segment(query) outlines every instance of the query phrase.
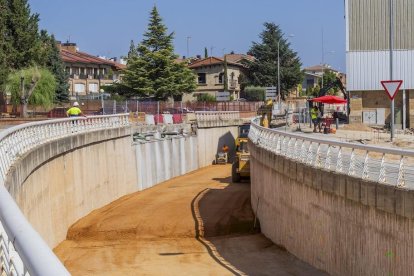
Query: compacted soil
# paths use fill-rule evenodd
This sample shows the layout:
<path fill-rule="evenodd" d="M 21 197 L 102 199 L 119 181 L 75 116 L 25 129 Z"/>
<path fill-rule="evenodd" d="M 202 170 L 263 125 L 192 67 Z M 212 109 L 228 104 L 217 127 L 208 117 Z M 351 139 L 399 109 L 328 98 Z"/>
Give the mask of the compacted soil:
<path fill-rule="evenodd" d="M 205 168 L 178 178 L 173 179 L 148 190 L 125 196 L 100 209 L 94 211 L 74 224 L 68 231 L 67 239 L 53 249 L 72 275 L 323 275 L 324 273 L 299 260 L 287 252 L 274 245 L 258 232 L 258 222 L 253 229 L 254 217 L 250 204 L 250 183 L 230 184 L 231 167 L 227 165 L 218 165 Z"/>

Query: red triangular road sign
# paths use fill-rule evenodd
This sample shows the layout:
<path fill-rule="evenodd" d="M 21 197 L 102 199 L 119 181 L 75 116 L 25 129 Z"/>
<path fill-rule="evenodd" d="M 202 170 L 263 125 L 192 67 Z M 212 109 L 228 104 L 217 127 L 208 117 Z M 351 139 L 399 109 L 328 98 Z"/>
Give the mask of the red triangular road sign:
<path fill-rule="evenodd" d="M 400 88 L 403 82 L 402 80 L 394 80 L 390 81 L 381 81 L 382 86 L 383 86 L 387 93 L 390 99 L 393 100 Z"/>

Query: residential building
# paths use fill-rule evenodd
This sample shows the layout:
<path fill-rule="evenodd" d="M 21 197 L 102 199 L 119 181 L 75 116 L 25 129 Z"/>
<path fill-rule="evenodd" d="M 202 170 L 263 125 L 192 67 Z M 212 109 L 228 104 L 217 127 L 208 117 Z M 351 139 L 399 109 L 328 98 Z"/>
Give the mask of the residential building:
<path fill-rule="evenodd" d="M 389 1 L 381 0 L 345 0 L 347 73 L 348 79 L 347 88 L 351 96 L 351 111 L 350 115 L 351 122 L 361 122 L 382 125 L 391 122 L 391 102 L 381 84 L 382 80 L 390 80 L 390 10 Z M 395 99 L 395 120 L 396 126 L 404 126 L 414 127 L 414 38 L 413 34 L 414 28 L 414 1 L 400 0 L 393 0 L 393 17 L 392 24 L 394 32 L 392 39 L 395 51 L 393 53 L 392 75 L 394 80 L 403 80 L 403 84 Z"/>
<path fill-rule="evenodd" d="M 121 70 L 126 66 L 112 60 L 108 60 L 103 58 L 98 57 L 79 51 L 75 43 L 64 43 L 60 45 L 60 49 L 61 57 L 65 65 L 66 70 L 69 75 L 69 85 L 70 83 L 69 93 L 72 98 L 79 96 L 90 95 L 97 95 L 101 91 L 101 87 L 105 85 L 110 85 L 120 80 L 121 76 Z"/>
<path fill-rule="evenodd" d="M 188 67 L 193 70 L 197 75 L 197 80 L 198 86 L 195 92 L 189 95 L 185 95 L 183 99 L 185 101 L 192 101 L 196 99 L 199 94 L 209 94 L 216 97 L 219 92 L 224 92 L 224 58 L 212 57 L 196 60 L 189 64 Z M 253 58 L 249 56 L 245 55 L 228 54 L 230 55 L 226 55 L 227 63 L 227 70 L 228 90 L 232 98 L 236 100 L 240 98 L 240 85 L 239 80 L 240 76 L 244 74 L 247 69 L 246 65 L 243 64 L 243 60 Z"/>
<path fill-rule="evenodd" d="M 322 74 L 329 72 L 333 72 L 341 81 L 342 83 L 346 88 L 346 74 L 343 73 L 331 67 L 330 65 L 325 64 L 323 65 L 317 65 L 309 67 L 303 69 L 304 75 L 304 79 L 302 85 L 302 91 L 304 92 L 309 88 L 315 88 L 321 81 Z"/>

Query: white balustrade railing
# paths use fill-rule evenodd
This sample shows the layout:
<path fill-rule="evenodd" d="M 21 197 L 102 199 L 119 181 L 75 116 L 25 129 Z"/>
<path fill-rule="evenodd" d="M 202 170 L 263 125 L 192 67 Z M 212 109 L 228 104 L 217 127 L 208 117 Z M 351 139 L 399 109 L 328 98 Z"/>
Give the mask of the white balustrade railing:
<path fill-rule="evenodd" d="M 118 115 L 82 117 L 42 121 L 24 124 L 6 129 L 0 132 L 0 275 L 69 275 L 69 273 L 36 231 L 32 227 L 24 216 L 4 185 L 4 181 L 10 168 L 19 157 L 36 147 L 51 141 L 70 136 L 104 129 L 125 127 L 129 126 L 128 114 L 116 114 Z"/>
<path fill-rule="evenodd" d="M 196 114 L 196 120 L 199 122 L 224 121 L 228 121 L 241 119 L 240 118 L 240 112 L 238 111 L 198 111 L 194 114 Z"/>
<path fill-rule="evenodd" d="M 414 189 L 414 151 L 395 148 L 389 148 L 358 144 L 338 141 L 330 139 L 321 139 L 303 134 L 289 133 L 282 130 L 264 128 L 260 126 L 257 118 L 252 121 L 249 136 L 250 140 L 255 144 L 278 155 L 284 156 L 295 161 L 319 168 L 338 173 L 404 188 Z"/>

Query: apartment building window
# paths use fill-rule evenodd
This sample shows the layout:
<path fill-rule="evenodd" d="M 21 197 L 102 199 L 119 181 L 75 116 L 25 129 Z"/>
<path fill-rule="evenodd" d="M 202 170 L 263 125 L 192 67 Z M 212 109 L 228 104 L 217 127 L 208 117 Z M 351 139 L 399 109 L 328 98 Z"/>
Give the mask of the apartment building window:
<path fill-rule="evenodd" d="M 206 84 L 206 73 L 198 73 L 198 84 Z"/>
<path fill-rule="evenodd" d="M 90 83 L 88 88 L 89 92 L 94 93 L 98 93 L 98 84 L 96 83 Z"/>
<path fill-rule="evenodd" d="M 224 82 L 224 73 L 220 73 L 218 78 L 218 82 L 219 84 L 223 84 Z"/>
<path fill-rule="evenodd" d="M 75 85 L 75 93 L 85 93 L 85 85 L 80 83 L 76 84 Z"/>

